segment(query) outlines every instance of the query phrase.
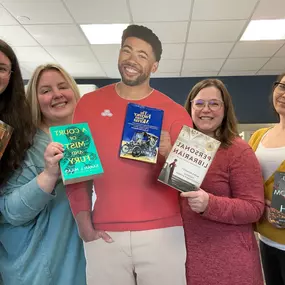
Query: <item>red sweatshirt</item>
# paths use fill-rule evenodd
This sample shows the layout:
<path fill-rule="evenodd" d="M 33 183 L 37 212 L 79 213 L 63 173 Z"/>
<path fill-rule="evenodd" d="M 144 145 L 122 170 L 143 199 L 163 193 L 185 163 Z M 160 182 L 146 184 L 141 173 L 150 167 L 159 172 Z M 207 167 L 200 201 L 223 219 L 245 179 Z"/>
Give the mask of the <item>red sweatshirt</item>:
<path fill-rule="evenodd" d="M 145 230 L 182 225 L 179 202 L 179 195 L 177 191 L 157 181 L 158 176 L 165 160 L 166 159 L 159 155 L 157 164 L 151 164 L 118 157 L 120 146 L 127 104 L 131 102 L 164 110 L 163 129 L 169 132 L 173 143 L 177 137 L 183 125 L 193 126 L 189 115 L 184 108 L 165 95 L 155 90 L 146 98 L 134 101 L 121 98 L 116 92 L 114 84 L 105 87 L 83 96 L 78 103 L 74 115 L 74 123 L 88 122 L 104 169 L 104 175 L 95 177 L 94 182 L 97 198 L 92 216 L 95 229 L 111 231 L 126 231 Z M 87 190 L 87 183 L 83 182 L 67 186 L 67 194 L 69 198 L 72 211 L 75 217 L 81 211 L 91 211 L 90 207 L 91 203 Z"/>
<path fill-rule="evenodd" d="M 182 209 L 186 239 L 187 253 L 187 284 L 196 285 L 263 285 L 258 246 L 254 234 L 252 224 L 260 219 L 264 210 L 264 196 L 263 181 L 260 166 L 254 153 L 247 143 L 240 138 L 236 138 L 231 146 L 227 148 L 220 147 L 201 186 L 210 196 L 208 206 L 203 214 L 198 214 L 192 211 L 186 200 L 183 200 Z"/>

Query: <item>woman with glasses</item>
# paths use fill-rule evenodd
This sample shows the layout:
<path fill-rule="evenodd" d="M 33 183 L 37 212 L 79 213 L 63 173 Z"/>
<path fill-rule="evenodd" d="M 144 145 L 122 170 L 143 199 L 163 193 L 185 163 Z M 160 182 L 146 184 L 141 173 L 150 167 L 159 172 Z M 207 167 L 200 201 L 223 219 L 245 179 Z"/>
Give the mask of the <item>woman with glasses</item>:
<path fill-rule="evenodd" d="M 259 232 L 260 246 L 263 267 L 266 283 L 268 285 L 285 285 L 285 224 L 275 223 L 270 217 L 271 207 L 270 209 L 274 184 L 278 185 L 278 181 L 274 181 L 274 175 L 278 172 L 285 172 L 285 73 L 279 76 L 274 84 L 271 100 L 275 111 L 278 115 L 280 122 L 271 128 L 264 128 L 257 131 L 252 135 L 249 143 L 255 152 L 261 166 L 264 180 L 264 192 L 266 204 L 266 210 L 264 216 L 257 224 L 257 231 Z"/>
<path fill-rule="evenodd" d="M 24 157 L 25 151 L 31 146 L 33 137 L 35 130 L 30 114 L 30 110 L 25 94 L 23 81 L 17 58 L 13 50 L 7 43 L 0 39 L 0 120 L 9 125 L 14 129 L 12 136 L 0 161 L 0 186 L 8 180 L 14 170 L 19 167 Z"/>
<path fill-rule="evenodd" d="M 208 285 L 212 284 L 227 285 L 259 285 L 263 284 L 258 248 L 252 225 L 262 216 L 264 208 L 263 185 L 260 167 L 254 153 L 248 144 L 238 136 L 237 123 L 230 95 L 223 83 L 216 79 L 206 79 L 196 84 L 191 91 L 185 103 L 185 107 L 192 119 L 196 129 L 207 135 L 215 138 L 220 141 L 221 145 L 199 190 L 180 194 L 184 199 L 182 203 L 182 212 L 186 237 L 187 257 L 186 267 L 187 271 L 187 285 Z"/>

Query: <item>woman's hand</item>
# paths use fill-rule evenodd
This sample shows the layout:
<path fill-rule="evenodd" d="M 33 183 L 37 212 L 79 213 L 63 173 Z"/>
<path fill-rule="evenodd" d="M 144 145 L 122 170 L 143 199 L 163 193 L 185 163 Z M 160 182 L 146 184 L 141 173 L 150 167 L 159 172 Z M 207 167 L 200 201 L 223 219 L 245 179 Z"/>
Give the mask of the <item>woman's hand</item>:
<path fill-rule="evenodd" d="M 274 227 L 281 229 L 285 228 L 285 224 L 280 224 L 271 219 L 271 201 L 266 199 L 265 202 L 265 207 L 264 218 L 268 220 Z"/>
<path fill-rule="evenodd" d="M 49 176 L 52 177 L 58 177 L 60 174 L 59 162 L 63 157 L 64 148 L 63 147 L 61 144 L 55 142 L 51 142 L 47 147 L 44 154 L 45 166 L 44 172 Z"/>
<path fill-rule="evenodd" d="M 62 145 L 58 143 L 52 142 L 47 147 L 44 154 L 45 167 L 43 172 L 37 176 L 37 182 L 40 188 L 44 191 L 51 194 L 56 184 L 58 178 L 60 174 L 59 162 L 60 160 L 63 156 L 63 152 L 64 150 Z"/>
<path fill-rule="evenodd" d="M 199 190 L 195 191 L 185 192 L 181 193 L 181 197 L 184 197 L 188 199 L 188 203 L 190 207 L 194 212 L 199 213 L 203 213 L 206 209 L 208 205 L 209 199 L 209 194 L 202 189 L 200 188 Z"/>

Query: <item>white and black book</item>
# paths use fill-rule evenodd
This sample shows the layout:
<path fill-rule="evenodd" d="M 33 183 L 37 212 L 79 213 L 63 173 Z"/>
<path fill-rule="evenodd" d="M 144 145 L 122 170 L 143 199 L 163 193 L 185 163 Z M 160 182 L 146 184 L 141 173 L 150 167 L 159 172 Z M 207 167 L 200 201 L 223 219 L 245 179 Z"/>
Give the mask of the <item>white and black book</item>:
<path fill-rule="evenodd" d="M 159 181 L 168 185 L 182 192 L 194 191 L 198 189 L 202 183 L 205 176 L 209 168 L 220 145 L 219 141 L 194 129 L 184 125 L 178 137 L 171 150 L 158 178 Z"/>

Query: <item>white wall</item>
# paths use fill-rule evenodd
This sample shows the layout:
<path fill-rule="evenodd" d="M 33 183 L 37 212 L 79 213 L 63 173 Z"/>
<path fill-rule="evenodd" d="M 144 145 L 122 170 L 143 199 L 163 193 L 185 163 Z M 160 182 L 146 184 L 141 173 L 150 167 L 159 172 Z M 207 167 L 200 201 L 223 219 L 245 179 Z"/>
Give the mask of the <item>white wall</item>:
<path fill-rule="evenodd" d="M 80 84 L 76 85 L 78 86 L 81 96 L 82 96 L 87 93 L 91 92 L 97 89 L 98 87 L 96 85 L 92 84 Z"/>

